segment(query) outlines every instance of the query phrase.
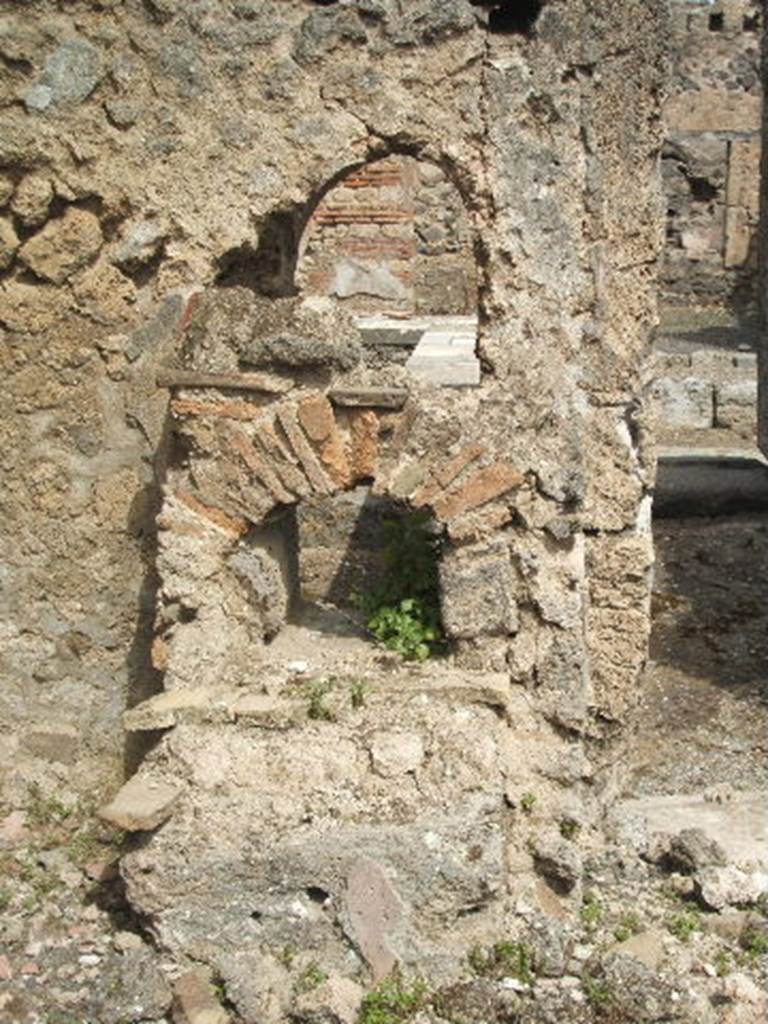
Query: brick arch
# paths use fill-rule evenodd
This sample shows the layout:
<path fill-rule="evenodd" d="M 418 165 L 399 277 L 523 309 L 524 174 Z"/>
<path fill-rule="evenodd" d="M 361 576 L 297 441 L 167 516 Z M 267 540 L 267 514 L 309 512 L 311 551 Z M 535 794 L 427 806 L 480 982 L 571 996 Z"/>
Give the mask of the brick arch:
<path fill-rule="evenodd" d="M 522 485 L 523 477 L 510 463 L 493 460 L 480 440 L 465 440 L 449 452 L 423 453 L 420 460 L 408 453 L 409 432 L 419 417 L 430 413 L 405 391 L 305 390 L 294 396 L 245 396 L 223 398 L 220 391 L 192 392 L 186 389 L 176 393 L 170 403 L 176 431 L 208 466 L 193 475 L 197 485 L 188 502 L 213 522 L 230 521 L 258 525 L 279 507 L 295 504 L 307 496 L 330 496 L 363 484 L 370 484 L 374 493 L 408 503 L 413 508 L 428 508 L 442 524 L 455 530 L 456 521 Z"/>

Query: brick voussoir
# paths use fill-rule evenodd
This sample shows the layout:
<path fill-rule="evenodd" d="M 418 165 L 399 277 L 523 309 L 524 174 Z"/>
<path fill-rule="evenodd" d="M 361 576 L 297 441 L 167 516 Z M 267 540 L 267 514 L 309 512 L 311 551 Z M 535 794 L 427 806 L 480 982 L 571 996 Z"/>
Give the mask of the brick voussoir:
<path fill-rule="evenodd" d="M 300 427 L 294 407 L 284 406 L 277 411 L 277 417 L 290 445 L 314 491 L 320 494 L 326 495 L 331 494 L 334 490 L 333 484 L 323 469 L 316 455 Z"/>
<path fill-rule="evenodd" d="M 433 509 L 436 515 L 445 520 L 449 520 L 473 509 L 479 507 L 509 491 L 521 486 L 525 478 L 514 466 L 506 462 L 496 462 L 478 471 L 458 490 L 447 494 L 431 503 Z"/>

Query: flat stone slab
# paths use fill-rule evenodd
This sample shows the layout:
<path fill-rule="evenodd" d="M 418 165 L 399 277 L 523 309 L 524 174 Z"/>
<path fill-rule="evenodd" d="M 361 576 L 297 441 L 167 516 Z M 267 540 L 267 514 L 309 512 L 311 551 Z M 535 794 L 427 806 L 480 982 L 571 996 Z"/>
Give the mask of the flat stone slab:
<path fill-rule="evenodd" d="M 755 864 L 768 866 L 768 792 L 735 793 L 721 802 L 709 798 L 704 794 L 654 796 L 625 801 L 621 805 L 621 811 L 643 819 L 649 831 L 674 834 L 688 828 L 698 828 L 722 847 L 730 864 Z"/>
<path fill-rule="evenodd" d="M 663 449 L 659 452 L 658 469 L 654 499 L 654 512 L 658 515 L 711 515 L 768 509 L 768 466 L 756 450 L 753 456 L 748 450 L 732 452 L 723 450 L 703 449 Z"/>
<path fill-rule="evenodd" d="M 156 828 L 169 818 L 173 812 L 174 807 L 181 795 L 181 790 L 160 781 L 137 775 L 128 781 L 118 792 L 111 802 L 100 809 L 97 815 L 107 822 L 127 831 L 148 831 Z"/>

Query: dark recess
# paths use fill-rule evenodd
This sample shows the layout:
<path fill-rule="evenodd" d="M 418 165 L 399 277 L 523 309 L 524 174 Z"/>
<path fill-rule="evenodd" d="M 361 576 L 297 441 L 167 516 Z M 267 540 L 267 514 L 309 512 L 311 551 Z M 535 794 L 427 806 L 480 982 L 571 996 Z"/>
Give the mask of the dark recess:
<path fill-rule="evenodd" d="M 709 30 L 712 31 L 719 32 L 723 30 L 724 26 L 724 15 L 721 13 L 712 13 L 709 17 Z"/>
<path fill-rule="evenodd" d="M 472 5 L 489 8 L 488 23 L 489 32 L 501 34 L 516 34 L 529 35 L 532 31 L 544 5 L 545 0 L 483 0 L 471 0 Z"/>

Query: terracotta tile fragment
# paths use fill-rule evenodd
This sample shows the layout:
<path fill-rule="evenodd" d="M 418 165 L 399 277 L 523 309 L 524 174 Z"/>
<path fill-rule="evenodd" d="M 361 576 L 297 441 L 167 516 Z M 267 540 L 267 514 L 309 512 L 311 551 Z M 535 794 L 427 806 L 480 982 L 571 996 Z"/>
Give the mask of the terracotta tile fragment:
<path fill-rule="evenodd" d="M 238 420 L 252 420 L 261 414 L 262 406 L 242 400 L 231 400 L 219 402 L 213 402 L 191 399 L 173 398 L 170 403 L 171 412 L 178 416 L 198 416 L 233 419 Z"/>
<path fill-rule="evenodd" d="M 440 518 L 448 520 L 480 506 L 508 491 L 521 485 L 524 481 L 524 477 L 510 463 L 498 462 L 478 471 L 457 491 L 446 495 L 432 503 L 433 510 Z"/>
<path fill-rule="evenodd" d="M 378 441 L 379 419 L 375 411 L 361 410 L 351 410 L 349 417 L 350 430 L 352 441 L 352 449 L 351 458 L 353 474 L 356 480 L 375 477 L 378 453 Z"/>
<path fill-rule="evenodd" d="M 283 504 L 292 504 L 295 500 L 295 496 L 284 489 L 277 475 L 267 461 L 258 455 L 251 441 L 242 431 L 232 430 L 229 435 L 230 444 L 241 457 L 246 466 L 252 471 L 265 486 L 276 502 Z"/>
<path fill-rule="evenodd" d="M 231 516 L 220 509 L 207 506 L 191 493 L 187 492 L 176 491 L 175 496 L 178 500 L 198 515 L 225 531 L 236 536 L 241 536 L 249 530 L 249 524 L 244 518 Z"/>
<path fill-rule="evenodd" d="M 333 486 L 322 468 L 318 459 L 300 428 L 294 410 L 288 407 L 284 407 L 278 410 L 277 416 L 294 453 L 297 457 L 314 491 L 321 494 L 330 494 L 333 490 Z"/>

